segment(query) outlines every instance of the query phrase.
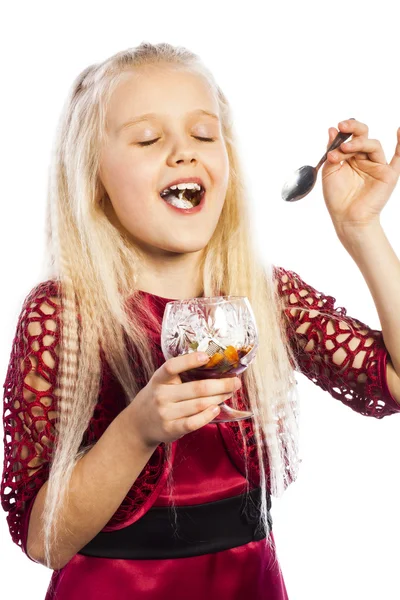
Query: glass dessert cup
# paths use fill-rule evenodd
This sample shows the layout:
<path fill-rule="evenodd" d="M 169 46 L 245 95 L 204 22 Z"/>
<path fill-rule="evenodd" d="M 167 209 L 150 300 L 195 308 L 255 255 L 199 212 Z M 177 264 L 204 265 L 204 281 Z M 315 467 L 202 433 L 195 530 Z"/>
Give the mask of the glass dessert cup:
<path fill-rule="evenodd" d="M 166 304 L 162 323 L 161 342 L 162 351 L 166 360 L 186 353 L 202 351 L 209 355 L 208 363 L 180 374 L 182 382 L 186 382 L 204 379 L 233 377 L 238 376 L 246 370 L 255 357 L 258 345 L 258 334 L 254 315 L 248 298 L 243 296 L 218 296 L 214 297 L 204 297 L 173 301 Z M 240 411 L 229 406 L 226 402 L 221 402 L 220 412 L 210 423 L 215 423 L 241 420 L 255 416 L 251 411 Z"/>

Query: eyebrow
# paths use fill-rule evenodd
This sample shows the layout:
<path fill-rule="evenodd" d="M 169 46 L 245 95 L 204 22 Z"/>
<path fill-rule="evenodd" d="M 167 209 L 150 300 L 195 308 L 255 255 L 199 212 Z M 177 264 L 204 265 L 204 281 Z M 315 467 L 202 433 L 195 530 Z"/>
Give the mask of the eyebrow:
<path fill-rule="evenodd" d="M 123 124 L 117 129 L 117 133 L 120 133 L 123 129 L 127 128 L 132 125 L 143 121 L 159 117 L 156 113 L 147 113 L 131 119 Z M 196 114 L 209 116 L 217 120 L 219 120 L 218 116 L 212 112 L 202 109 L 196 109 L 187 113 L 187 116 L 190 115 Z"/>

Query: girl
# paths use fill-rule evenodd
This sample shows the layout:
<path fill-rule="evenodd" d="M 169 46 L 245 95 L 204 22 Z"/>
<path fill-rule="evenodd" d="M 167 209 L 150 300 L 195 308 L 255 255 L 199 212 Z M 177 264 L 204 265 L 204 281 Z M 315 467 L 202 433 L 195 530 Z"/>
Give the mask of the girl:
<path fill-rule="evenodd" d="M 272 495 L 279 497 L 298 473 L 298 403 L 294 370 L 302 372 L 316 384 L 360 414 L 380 418 L 400 411 L 400 327 L 393 304 L 400 295 L 400 265 L 380 227 L 379 216 L 400 175 L 400 129 L 395 155 L 388 165 L 379 142 L 368 138 L 368 127 L 357 121 L 342 122 L 338 129 L 353 133 L 353 139 L 331 154 L 322 171 L 324 199 L 340 240 L 359 265 L 371 291 L 382 323 L 382 331 L 373 330 L 334 305 L 336 299 L 315 290 L 294 272 L 274 265 L 263 266 L 253 246 L 245 193 L 228 102 L 211 75 L 194 53 L 172 45 L 143 43 L 84 70 L 75 81 L 61 117 L 50 174 L 48 205 L 48 269 L 45 279 L 28 294 L 20 313 L 5 384 L 4 405 L 5 454 L 1 494 L 12 538 L 31 559 L 54 570 L 45 600 L 162 598 L 283 600 L 288 597 L 276 554 L 270 512 Z M 198 352 L 165 361 L 160 348 L 160 327 L 166 302 L 175 299 L 227 294 L 248 296 L 255 314 L 260 340 L 258 355 L 243 377 L 182 383 L 180 374 L 205 360 Z M 165 199 L 159 193 L 179 182 L 198 183 L 206 191 L 200 206 L 192 207 L 197 201 Z M 251 408 L 255 418 L 214 424 L 219 404 L 228 397 L 236 408 Z M 330 127 L 328 144 L 339 131 Z M 385 300 L 389 295 L 393 299 L 389 310 Z"/>

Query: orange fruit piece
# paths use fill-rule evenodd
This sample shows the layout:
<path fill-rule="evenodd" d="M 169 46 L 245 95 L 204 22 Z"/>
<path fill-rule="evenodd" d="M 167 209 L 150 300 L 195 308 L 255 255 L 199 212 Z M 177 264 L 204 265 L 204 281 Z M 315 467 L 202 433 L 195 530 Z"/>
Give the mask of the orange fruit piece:
<path fill-rule="evenodd" d="M 236 362 L 239 360 L 239 356 L 237 351 L 235 347 L 231 346 L 229 346 L 225 349 L 224 353 L 225 357 L 232 363 Z"/>
<path fill-rule="evenodd" d="M 207 363 L 206 362 L 205 368 L 212 368 L 218 365 L 223 359 L 224 361 L 224 354 L 218 352 L 214 354 Z"/>

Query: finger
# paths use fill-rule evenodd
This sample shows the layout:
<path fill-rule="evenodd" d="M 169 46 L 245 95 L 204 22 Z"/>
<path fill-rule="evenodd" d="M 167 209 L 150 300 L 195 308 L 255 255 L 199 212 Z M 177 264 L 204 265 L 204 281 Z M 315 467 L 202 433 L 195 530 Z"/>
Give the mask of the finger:
<path fill-rule="evenodd" d="M 387 164 L 386 158 L 381 143 L 377 140 L 358 137 L 346 142 L 342 143 L 336 152 L 341 153 L 344 157 L 344 159 L 357 153 L 362 153 L 368 156 L 369 160 L 378 163 Z"/>
<path fill-rule="evenodd" d="M 208 409 L 216 406 L 232 397 L 233 392 L 222 394 L 214 396 L 194 399 L 172 404 L 168 407 L 165 418 L 168 420 L 173 420 L 190 417 L 198 414 Z"/>
<path fill-rule="evenodd" d="M 390 163 L 390 166 L 394 168 L 396 172 L 400 174 L 400 126 L 397 131 L 397 143 L 394 155 Z"/>
<path fill-rule="evenodd" d="M 341 132 L 350 133 L 355 137 L 359 136 L 362 137 L 368 137 L 369 129 L 367 125 L 361 122 L 353 119 L 343 121 L 338 124 L 338 128 Z"/>
<path fill-rule="evenodd" d="M 197 430 L 209 423 L 220 413 L 221 408 L 218 406 L 214 406 L 208 408 L 202 412 L 193 416 L 179 419 L 175 422 L 178 426 L 184 436 L 187 432 L 192 432 Z"/>
<path fill-rule="evenodd" d="M 190 416 L 177 418 L 169 421 L 168 426 L 169 433 L 172 433 L 176 439 L 182 437 L 188 433 L 195 431 L 200 428 L 209 423 L 219 414 L 221 409 L 219 405 L 214 405 L 206 407 L 206 409 L 199 413 Z"/>
<path fill-rule="evenodd" d="M 346 153 L 340 152 L 337 148 L 336 150 L 329 152 L 327 156 L 327 162 L 334 164 L 336 164 L 340 162 L 347 161 L 353 156 L 357 156 L 358 159 L 368 160 L 368 154 L 359 152 L 357 153 Z"/>
<path fill-rule="evenodd" d="M 329 175 L 333 172 L 338 168 L 333 159 L 329 160 L 331 154 L 330 151 L 327 155 L 327 160 L 324 162 L 322 170 L 323 176 L 324 178 Z M 333 141 L 339 132 L 336 128 L 332 127 L 328 129 L 328 137 L 327 150 L 331 145 Z"/>
<path fill-rule="evenodd" d="M 181 383 L 179 376 L 180 373 L 197 368 L 207 363 L 210 357 L 205 354 L 203 359 L 203 353 L 199 352 L 192 352 L 168 359 L 161 366 L 154 374 L 153 378 L 156 383 Z"/>
<path fill-rule="evenodd" d="M 338 133 L 338 130 L 332 127 L 328 129 L 328 134 L 329 140 L 328 138 L 327 148 L 329 148 L 329 147 L 335 138 Z"/>
<path fill-rule="evenodd" d="M 183 383 L 174 389 L 174 401 L 179 402 L 190 399 L 201 398 L 207 398 L 227 393 L 232 393 L 241 387 L 241 380 L 237 377 L 229 377 L 231 378 L 209 379 L 204 379 L 196 381 Z"/>

